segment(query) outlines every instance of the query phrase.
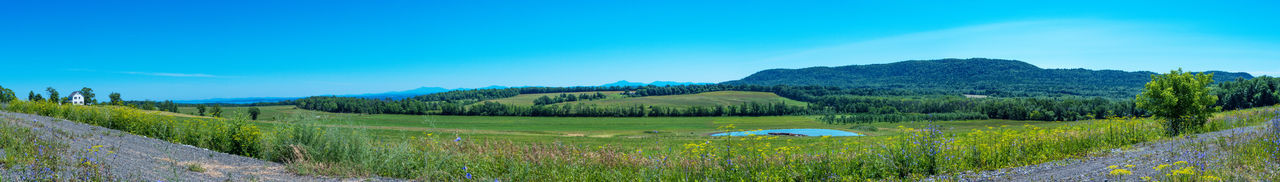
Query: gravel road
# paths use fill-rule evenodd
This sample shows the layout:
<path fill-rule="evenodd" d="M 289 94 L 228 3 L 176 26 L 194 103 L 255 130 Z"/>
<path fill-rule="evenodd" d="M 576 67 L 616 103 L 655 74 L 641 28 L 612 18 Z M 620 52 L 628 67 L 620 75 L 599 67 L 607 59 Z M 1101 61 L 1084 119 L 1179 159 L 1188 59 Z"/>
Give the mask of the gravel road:
<path fill-rule="evenodd" d="M 1210 141 L 1231 136 L 1245 138 L 1264 131 L 1264 126 L 1238 128 L 1183 137 L 1175 139 L 1149 142 L 1138 144 L 1128 148 L 1116 149 L 1104 153 L 1076 159 L 1068 159 L 1028 166 L 945 176 L 935 176 L 932 180 L 946 179 L 951 180 L 959 178 L 959 181 L 1143 181 L 1142 177 L 1161 177 L 1168 172 L 1169 168 L 1158 172 L 1154 167 L 1164 164 L 1172 164 L 1182 160 L 1199 169 L 1205 169 L 1206 164 L 1213 164 L 1220 156 L 1225 155 L 1217 152 L 1217 142 Z M 1110 166 L 1129 170 L 1133 174 L 1120 176 L 1110 176 Z"/>
<path fill-rule="evenodd" d="M 0 111 L 0 120 L 33 130 L 40 138 L 66 144 L 68 152 L 62 156 L 63 160 L 79 161 L 87 157 L 92 158 L 105 169 L 105 173 L 121 181 L 384 181 L 387 179 L 339 179 L 297 175 L 290 172 L 282 164 L 208 150 L 187 145 L 177 144 L 155 139 L 134 135 L 111 129 L 59 119 L 28 114 Z M 13 173 L 0 170 L 4 174 Z M 96 149 L 97 153 L 90 153 Z M 191 167 L 198 166 L 197 170 Z"/>

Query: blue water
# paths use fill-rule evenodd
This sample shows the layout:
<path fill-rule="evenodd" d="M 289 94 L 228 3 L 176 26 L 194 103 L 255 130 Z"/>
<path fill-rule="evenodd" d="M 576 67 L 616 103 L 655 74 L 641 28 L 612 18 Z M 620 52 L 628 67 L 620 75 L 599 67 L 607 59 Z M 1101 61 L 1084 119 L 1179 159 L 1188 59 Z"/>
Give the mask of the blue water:
<path fill-rule="evenodd" d="M 866 136 L 861 134 L 846 131 L 827 129 L 776 129 L 772 130 L 744 131 L 712 134 L 711 136 L 747 136 L 751 134 L 759 135 L 763 136 L 769 133 L 787 133 L 802 134 L 810 136 Z"/>

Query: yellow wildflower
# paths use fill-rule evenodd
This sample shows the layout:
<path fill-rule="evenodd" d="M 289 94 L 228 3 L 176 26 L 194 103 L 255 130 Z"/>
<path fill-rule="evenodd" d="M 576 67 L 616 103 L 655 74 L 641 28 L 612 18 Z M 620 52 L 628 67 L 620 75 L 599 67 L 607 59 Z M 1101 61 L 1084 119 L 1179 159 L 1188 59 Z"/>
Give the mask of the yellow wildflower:
<path fill-rule="evenodd" d="M 1115 176 L 1128 175 L 1132 174 L 1132 172 L 1128 170 L 1124 169 L 1115 169 L 1111 171 L 1110 170 L 1110 175 Z"/>
<path fill-rule="evenodd" d="M 1211 175 L 1204 175 L 1206 176 L 1201 176 L 1201 180 L 1206 181 L 1221 181 L 1223 180 L 1219 178 Z"/>
<path fill-rule="evenodd" d="M 1170 166 L 1171 165 L 1165 164 L 1161 164 L 1155 167 L 1152 168 L 1157 171 L 1162 170 Z"/>
<path fill-rule="evenodd" d="M 1119 167 L 1115 165 L 1110 165 L 1112 166 L 1108 166 L 1107 169 L 1116 169 Z"/>
<path fill-rule="evenodd" d="M 1125 168 L 1133 168 L 1137 166 L 1134 165 L 1125 165 Z"/>

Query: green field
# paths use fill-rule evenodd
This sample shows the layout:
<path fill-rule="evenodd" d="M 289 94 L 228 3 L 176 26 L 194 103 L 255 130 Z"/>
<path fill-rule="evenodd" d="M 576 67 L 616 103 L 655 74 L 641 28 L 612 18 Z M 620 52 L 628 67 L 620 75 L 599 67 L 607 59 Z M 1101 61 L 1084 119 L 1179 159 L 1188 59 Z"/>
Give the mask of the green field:
<path fill-rule="evenodd" d="M 898 126 L 910 128 L 922 128 L 933 125 L 948 133 L 961 132 L 989 127 L 1034 125 L 1044 127 L 1061 125 L 1073 122 L 1058 122 L 991 120 L 897 123 L 877 123 L 869 124 L 876 131 L 869 131 L 864 128 L 850 129 L 856 125 L 828 124 L 820 122 L 809 116 L 727 117 L 539 117 L 419 115 L 331 113 L 299 109 L 289 106 L 263 106 L 258 122 L 267 127 L 278 123 L 311 122 L 324 127 L 352 128 L 364 130 L 374 135 L 389 138 L 403 138 L 431 133 L 436 137 L 449 137 L 459 136 L 481 140 L 507 140 L 520 143 L 538 143 L 561 142 L 584 145 L 644 146 L 649 147 L 646 143 L 658 137 L 668 142 L 660 145 L 677 145 L 684 142 L 709 139 L 708 134 L 723 132 L 719 127 L 733 124 L 739 130 L 806 128 L 833 129 L 849 131 L 869 135 L 868 139 L 900 133 Z M 245 117 L 248 107 L 224 107 L 225 117 Z M 195 107 L 180 107 L 180 113 L 195 113 Z M 802 140 L 808 140 L 813 138 L 796 138 Z"/>
<path fill-rule="evenodd" d="M 603 93 L 609 96 L 605 99 L 593 100 L 587 100 L 559 103 L 554 105 L 574 104 L 582 104 L 606 106 L 631 106 L 635 105 L 656 106 L 672 107 L 693 106 L 706 106 L 735 105 L 752 102 L 763 103 L 775 103 L 782 102 L 788 105 L 806 106 L 807 103 L 781 97 L 773 93 L 765 92 L 735 91 L 725 91 L 709 92 L 696 94 L 638 97 L 628 97 L 621 95 L 619 91 L 605 91 L 599 93 Z M 534 105 L 534 100 L 542 96 L 555 97 L 561 94 L 593 94 L 598 92 L 566 92 L 562 93 L 522 94 L 513 97 L 489 100 L 485 101 L 507 104 L 527 106 Z"/>
<path fill-rule="evenodd" d="M 1142 118 L 1117 118 L 1069 122 L 1052 122 L 989 120 L 895 123 L 876 123 L 865 125 L 833 125 L 814 121 L 811 116 L 737 117 L 571 117 L 501 117 L 324 113 L 285 106 L 262 106 L 264 119 L 255 122 L 258 127 L 236 120 L 208 119 L 175 119 L 168 116 L 199 117 L 113 106 L 98 107 L 19 102 L 8 109 L 19 112 L 49 114 L 64 118 L 80 119 L 87 123 L 127 129 L 132 133 L 268 160 L 288 162 L 298 173 L 363 176 L 371 174 L 413 179 L 455 179 L 462 174 L 517 181 L 544 179 L 654 179 L 678 181 L 690 175 L 710 179 L 772 179 L 784 180 L 819 181 L 833 174 L 857 181 L 861 179 L 912 180 L 932 175 L 1023 166 L 1085 155 L 1092 152 L 1123 147 L 1143 142 L 1167 139 L 1160 121 Z M 778 128 L 818 128 L 851 130 L 871 135 L 859 137 L 791 137 L 781 136 L 713 137 L 706 135 L 725 130 L 733 131 Z M 1213 131 L 1256 124 L 1279 113 L 1274 110 L 1252 109 L 1221 113 L 1207 124 L 1204 131 Z M 250 107 L 227 107 L 227 115 L 238 115 Z M 956 158 L 946 163 L 918 164 L 941 158 Z M 214 141 L 232 141 L 241 145 L 221 145 Z M 736 166 L 751 169 L 751 173 L 740 173 Z M 350 166 L 335 169 L 325 166 Z"/>
<path fill-rule="evenodd" d="M 519 105 L 524 106 L 529 106 L 534 105 L 534 100 L 540 97 L 545 96 L 553 98 L 562 94 L 572 94 L 576 95 L 583 94 L 594 94 L 598 92 L 562 92 L 560 93 L 552 93 L 530 94 L 522 94 L 512 97 L 497 99 L 485 100 L 491 102 L 495 102 L 503 104 Z M 613 99 L 622 98 L 626 96 L 620 95 L 621 91 L 601 91 L 598 93 L 602 93 L 607 95 L 607 99 Z"/>
<path fill-rule="evenodd" d="M 591 105 L 592 104 L 604 106 L 630 106 L 634 105 L 657 106 L 673 107 L 692 106 L 705 106 L 736 105 L 753 102 L 762 103 L 775 103 L 782 102 L 788 105 L 802 106 L 806 106 L 808 103 L 785 98 L 772 93 L 766 92 L 732 91 L 719 91 L 715 92 L 708 92 L 695 94 L 658 96 L 634 97 L 586 101 L 567 102 L 558 104 L 577 104 L 579 103 Z M 532 99 L 528 102 L 532 103 Z"/>

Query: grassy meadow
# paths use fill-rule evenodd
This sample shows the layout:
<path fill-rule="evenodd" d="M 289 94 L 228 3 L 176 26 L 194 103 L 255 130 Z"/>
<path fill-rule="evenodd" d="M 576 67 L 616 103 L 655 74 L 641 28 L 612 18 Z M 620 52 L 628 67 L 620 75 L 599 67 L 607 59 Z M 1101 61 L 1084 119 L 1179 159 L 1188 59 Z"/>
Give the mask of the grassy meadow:
<path fill-rule="evenodd" d="M 563 105 L 568 104 L 572 105 L 581 104 L 605 106 L 631 106 L 635 105 L 658 106 L 672 107 L 695 106 L 707 106 L 734 105 L 753 102 L 762 103 L 775 103 L 782 102 L 788 105 L 802 106 L 806 106 L 808 103 L 785 98 L 769 92 L 733 91 L 721 91 L 693 94 L 639 97 L 629 97 L 620 95 L 621 91 L 603 91 L 599 92 L 608 96 L 604 99 L 590 100 L 583 100 L 553 104 L 554 105 Z M 562 93 L 522 94 L 513 97 L 497 99 L 485 100 L 488 102 L 495 102 L 505 104 L 528 106 L 534 105 L 534 100 L 542 96 L 555 97 L 561 94 L 593 94 L 598 92 L 566 92 Z"/>
<path fill-rule="evenodd" d="M 895 135 L 903 130 L 897 127 L 922 128 L 928 125 L 938 126 L 945 133 L 955 133 L 990 127 L 1029 125 L 1047 127 L 1069 124 L 1073 122 L 1016 121 L 1010 120 L 983 120 L 899 123 L 876 123 L 860 125 L 825 124 L 810 116 L 723 117 L 522 117 L 500 116 L 460 116 L 332 113 L 300 109 L 289 106 L 263 106 L 257 123 L 263 126 L 271 126 L 283 123 L 298 123 L 303 122 L 320 126 L 363 130 L 373 136 L 391 139 L 401 139 L 431 133 L 438 137 L 453 137 L 458 136 L 480 140 L 507 140 L 519 143 L 543 143 L 555 141 L 580 145 L 608 145 L 624 147 L 651 146 L 654 139 L 659 138 L 667 142 L 659 144 L 671 146 L 680 145 L 684 142 L 706 139 L 707 135 L 724 131 L 720 127 L 732 124 L 740 130 L 805 128 L 830 129 L 850 131 L 874 137 Z M 246 118 L 248 107 L 224 107 L 225 117 Z M 195 107 L 179 107 L 181 113 L 195 113 Z"/>
<path fill-rule="evenodd" d="M 520 94 L 516 96 L 512 97 L 496 99 L 485 100 L 491 102 L 495 102 L 503 104 L 515 105 L 528 106 L 534 105 L 534 100 L 540 97 L 545 96 L 554 98 L 562 94 L 571 94 L 575 95 L 584 94 L 594 94 L 598 92 L 562 92 L 560 93 L 551 93 L 529 94 Z M 614 99 L 623 98 L 627 96 L 620 95 L 621 91 L 599 91 L 599 93 L 605 94 L 607 99 Z"/>
<path fill-rule="evenodd" d="M 610 106 L 630 106 L 635 105 L 658 106 L 672 107 L 695 106 L 705 106 L 736 105 L 753 102 L 762 103 L 776 103 L 781 102 L 787 105 L 802 106 L 807 106 L 807 103 L 786 98 L 777 95 L 773 93 L 765 92 L 735 91 L 718 91 L 693 94 L 657 96 L 614 98 L 608 99 L 559 103 L 560 104 L 580 104 Z M 532 103 L 532 99 L 528 102 Z"/>
<path fill-rule="evenodd" d="M 380 115 L 325 113 L 295 109 L 290 106 L 263 107 L 261 121 L 244 121 L 235 115 L 247 107 L 224 108 L 232 119 L 192 117 L 117 107 L 85 106 L 62 106 L 46 103 L 15 102 L 5 110 L 46 115 L 115 128 L 141 135 L 284 163 L 297 173 L 338 176 L 378 176 L 437 181 L 558 181 L 647 180 L 664 181 L 827 181 L 916 180 L 935 175 L 1021 166 L 1074 157 L 1143 142 L 1166 139 L 1161 121 L 1143 118 L 1119 118 L 1070 122 L 1038 122 L 995 120 L 901 123 L 877 123 L 865 125 L 831 125 L 820 123 L 807 116 L 756 117 L 608 118 L 504 117 Z M 777 136 L 711 137 L 708 133 L 775 128 L 816 128 L 839 129 L 870 134 L 866 137 L 787 137 Z M 1218 114 L 1203 131 L 1209 131 L 1259 124 L 1275 116 L 1274 108 L 1259 108 L 1262 112 L 1233 111 Z"/>

